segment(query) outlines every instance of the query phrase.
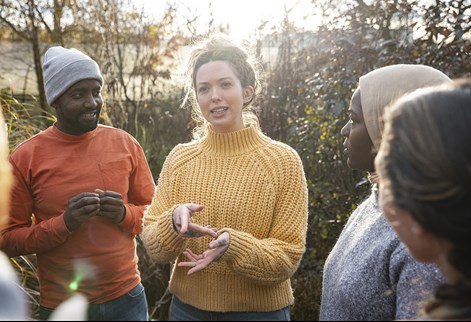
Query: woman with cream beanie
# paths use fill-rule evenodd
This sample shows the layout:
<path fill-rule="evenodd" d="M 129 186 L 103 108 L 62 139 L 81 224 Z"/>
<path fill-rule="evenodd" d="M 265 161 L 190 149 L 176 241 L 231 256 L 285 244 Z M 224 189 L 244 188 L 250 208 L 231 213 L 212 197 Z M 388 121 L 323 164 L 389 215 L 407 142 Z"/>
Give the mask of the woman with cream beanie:
<path fill-rule="evenodd" d="M 449 77 L 436 69 L 429 66 L 421 65 L 398 64 L 380 68 L 360 77 L 359 81 L 361 93 L 361 102 L 366 128 L 376 151 L 378 151 L 384 124 L 382 117 L 385 107 L 392 103 L 404 94 L 411 92 L 419 88 L 431 86 L 450 81 Z"/>
<path fill-rule="evenodd" d="M 378 205 L 377 185 L 374 164 L 374 160 L 379 148 L 383 127 L 383 112 L 387 106 L 403 95 L 419 88 L 450 82 L 449 78 L 441 72 L 429 66 L 400 64 L 379 68 L 359 78 L 359 86 L 352 95 L 349 111 L 350 118 L 340 132 L 345 138 L 344 144 L 348 167 L 353 169 L 368 172 L 373 186 L 371 195 L 359 205 L 350 217 L 337 242 L 327 259 L 324 266 L 323 287 L 320 315 L 320 320 L 385 320 L 412 319 L 416 317 L 421 304 L 444 279 L 436 266 L 416 262 L 410 255 L 384 217 Z"/>

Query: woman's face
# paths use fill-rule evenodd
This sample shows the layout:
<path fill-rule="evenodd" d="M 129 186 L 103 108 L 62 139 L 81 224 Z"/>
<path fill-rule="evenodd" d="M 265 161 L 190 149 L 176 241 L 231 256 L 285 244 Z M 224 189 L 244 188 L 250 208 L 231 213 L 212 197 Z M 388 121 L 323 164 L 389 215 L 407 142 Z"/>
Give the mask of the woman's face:
<path fill-rule="evenodd" d="M 389 186 L 381 184 L 379 188 L 379 203 L 384 215 L 391 226 L 395 231 L 400 240 L 404 243 L 410 253 L 417 261 L 426 262 L 440 263 L 440 256 L 448 251 L 448 244 L 441 238 L 427 231 L 420 223 L 415 220 L 410 211 L 395 206 L 389 197 L 390 195 Z M 383 183 L 383 178 L 381 178 Z"/>
<path fill-rule="evenodd" d="M 348 166 L 353 169 L 374 172 L 374 160 L 376 153 L 373 152 L 373 144 L 367 130 L 364 120 L 361 102 L 360 88 L 357 88 L 352 96 L 349 111 L 349 119 L 341 130 L 341 135 L 345 137 L 344 145 L 345 149 L 344 152 L 348 157 L 347 162 Z"/>
<path fill-rule="evenodd" d="M 218 132 L 232 132 L 244 128 L 244 124 L 242 114 L 242 110 L 245 102 L 249 100 L 253 94 L 253 90 L 251 86 L 243 88 L 239 79 L 228 62 L 222 61 L 211 61 L 201 66 L 196 73 L 196 93 L 198 104 L 204 117 L 212 126 L 213 131 Z"/>
<path fill-rule="evenodd" d="M 400 240 L 405 244 L 412 256 L 416 257 L 418 254 L 414 247 L 414 238 L 413 230 L 414 225 L 418 225 L 413 220 L 411 215 L 403 209 L 394 206 L 390 199 L 387 199 L 389 192 L 387 187 L 384 184 L 379 187 L 379 203 L 384 215 L 391 226 L 395 231 Z"/>

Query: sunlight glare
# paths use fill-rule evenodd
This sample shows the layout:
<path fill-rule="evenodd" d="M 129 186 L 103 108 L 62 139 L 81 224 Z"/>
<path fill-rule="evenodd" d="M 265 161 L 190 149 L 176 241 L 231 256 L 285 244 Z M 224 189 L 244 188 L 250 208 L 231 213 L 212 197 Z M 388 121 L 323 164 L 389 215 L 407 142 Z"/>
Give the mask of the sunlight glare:
<path fill-rule="evenodd" d="M 221 26 L 229 28 L 230 36 L 237 40 L 249 39 L 255 36 L 258 28 L 265 23 L 264 32 L 269 32 L 270 28 L 280 26 L 284 18 L 287 10 L 289 19 L 295 26 L 307 30 L 314 30 L 320 25 L 320 18 L 316 16 L 314 7 L 310 0 L 241 0 L 237 1 L 217 0 L 177 0 L 166 2 L 169 4 L 174 4 L 177 8 L 177 15 L 184 17 L 197 16 L 199 32 L 204 32 L 208 29 L 210 21 L 213 21 L 213 26 L 217 27 Z M 166 6 L 165 1 L 145 0 L 132 0 L 135 5 L 140 8 L 144 8 L 146 13 L 155 16 L 163 11 Z"/>

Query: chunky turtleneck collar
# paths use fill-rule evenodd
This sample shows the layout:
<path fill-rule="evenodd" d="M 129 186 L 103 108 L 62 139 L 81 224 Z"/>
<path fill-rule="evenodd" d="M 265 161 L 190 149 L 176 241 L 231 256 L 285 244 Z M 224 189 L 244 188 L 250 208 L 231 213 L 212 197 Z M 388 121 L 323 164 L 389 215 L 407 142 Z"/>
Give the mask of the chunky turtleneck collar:
<path fill-rule="evenodd" d="M 265 145 L 271 142 L 271 139 L 262 134 L 259 130 L 252 126 L 233 132 L 223 133 L 214 132 L 209 126 L 207 135 L 202 139 L 201 144 L 202 150 L 210 154 L 224 156 L 233 156 L 242 155 Z"/>

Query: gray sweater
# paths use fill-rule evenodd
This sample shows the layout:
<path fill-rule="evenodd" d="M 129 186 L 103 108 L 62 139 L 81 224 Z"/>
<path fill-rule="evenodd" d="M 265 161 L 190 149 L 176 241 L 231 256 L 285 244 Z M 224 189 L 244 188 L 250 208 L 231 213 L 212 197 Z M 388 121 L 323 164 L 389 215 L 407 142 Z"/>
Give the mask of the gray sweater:
<path fill-rule="evenodd" d="M 372 193 L 352 214 L 325 263 L 324 270 L 322 299 L 320 313 L 320 320 L 371 320 L 381 320 L 410 319 L 416 317 L 422 303 L 432 295 L 435 287 L 444 282 L 444 278 L 437 267 L 431 264 L 422 264 L 415 261 L 409 254 L 403 243 L 398 238 L 379 209 L 376 194 Z"/>

